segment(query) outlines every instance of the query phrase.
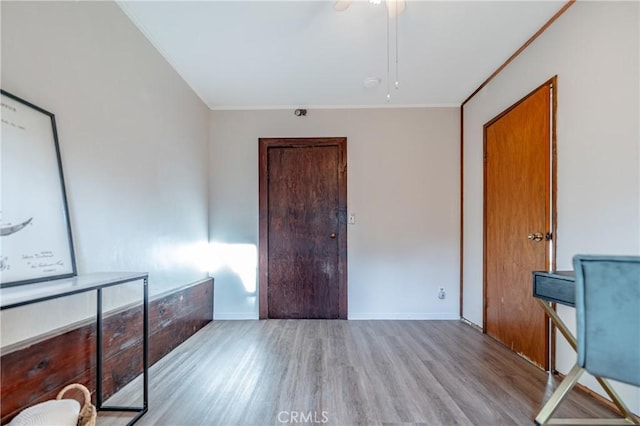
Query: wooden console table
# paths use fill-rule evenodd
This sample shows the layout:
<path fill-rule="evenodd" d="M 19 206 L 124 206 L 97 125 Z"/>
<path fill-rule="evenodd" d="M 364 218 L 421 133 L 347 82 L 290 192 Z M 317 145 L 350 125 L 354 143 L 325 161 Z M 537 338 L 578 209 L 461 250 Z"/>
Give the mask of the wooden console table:
<path fill-rule="evenodd" d="M 132 425 L 148 411 L 148 355 L 149 351 L 148 290 L 148 273 L 93 273 L 64 279 L 54 280 L 9 287 L 0 288 L 0 310 L 9 309 L 86 292 L 96 291 L 96 410 L 101 411 L 132 412 L 137 413 L 127 424 Z M 102 378 L 103 374 L 103 338 L 102 333 L 103 311 L 102 289 L 131 282 L 143 281 L 143 403 L 142 407 L 120 406 L 103 406 Z"/>
<path fill-rule="evenodd" d="M 533 271 L 533 295 L 549 317 L 553 323 L 566 339 L 573 349 L 577 351 L 577 342 L 575 337 L 566 326 L 553 307 L 553 303 L 559 303 L 566 306 L 575 307 L 575 271 L 561 271 L 551 272 Z M 577 424 L 564 422 L 560 418 L 556 421 L 551 417 L 559 405 L 575 384 L 563 380 L 543 407 L 535 419 L 536 425 L 555 424 Z M 633 415 L 606 379 L 594 376 L 598 382 L 606 392 L 625 419 L 619 419 L 625 424 L 636 424 Z M 578 424 L 603 424 L 604 419 L 599 419 L 595 422 L 591 422 L 590 419 L 584 419 L 584 422 Z M 614 419 L 610 424 L 621 424 L 618 419 Z M 571 371 L 581 368 L 575 364 Z"/>

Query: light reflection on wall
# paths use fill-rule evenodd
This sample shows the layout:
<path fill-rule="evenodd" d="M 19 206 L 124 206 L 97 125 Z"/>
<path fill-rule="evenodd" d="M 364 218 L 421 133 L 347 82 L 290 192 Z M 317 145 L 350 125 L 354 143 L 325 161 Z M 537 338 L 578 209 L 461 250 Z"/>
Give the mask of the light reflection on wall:
<path fill-rule="evenodd" d="M 194 264 L 202 270 L 211 274 L 226 268 L 232 270 L 241 280 L 246 293 L 255 294 L 256 290 L 257 261 L 258 257 L 257 252 L 257 248 L 255 244 L 238 244 L 215 242 L 208 243 L 204 242 L 181 248 L 179 258 L 183 262 Z"/>

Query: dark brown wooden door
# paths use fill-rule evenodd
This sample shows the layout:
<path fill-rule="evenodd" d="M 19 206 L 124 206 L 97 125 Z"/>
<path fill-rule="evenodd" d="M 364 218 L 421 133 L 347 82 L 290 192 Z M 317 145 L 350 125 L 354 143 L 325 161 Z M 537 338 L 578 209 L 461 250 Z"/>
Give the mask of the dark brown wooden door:
<path fill-rule="evenodd" d="M 261 175 L 261 216 L 260 308 L 261 318 L 329 319 L 346 318 L 346 138 L 330 138 L 326 139 L 260 139 L 261 161 L 266 169 Z M 266 255 L 266 259 L 262 259 L 262 250 Z M 262 305 L 266 301 L 266 313 Z"/>
<path fill-rule="evenodd" d="M 551 82 L 542 86 L 485 126 L 485 245 L 484 250 L 485 318 L 484 329 L 488 334 L 537 365 L 547 369 L 549 348 L 548 322 L 543 311 L 532 296 L 532 270 L 546 270 L 549 266 L 549 243 L 544 236 L 551 231 L 550 209 L 551 205 L 551 108 Z"/>

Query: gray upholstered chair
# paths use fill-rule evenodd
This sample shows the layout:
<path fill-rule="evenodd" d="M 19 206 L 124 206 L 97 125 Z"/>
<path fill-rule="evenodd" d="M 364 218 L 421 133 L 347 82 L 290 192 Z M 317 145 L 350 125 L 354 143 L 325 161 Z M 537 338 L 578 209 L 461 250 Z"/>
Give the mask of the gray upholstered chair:
<path fill-rule="evenodd" d="M 577 325 L 577 363 L 566 376 L 536 419 L 536 424 L 640 424 L 621 399 L 604 379 L 612 379 L 640 387 L 640 256 L 611 256 L 577 255 L 573 260 L 575 275 L 575 301 Z M 623 415 L 624 419 L 551 419 L 552 414 L 578 380 L 585 370 L 595 376 Z"/>
<path fill-rule="evenodd" d="M 593 375 L 612 379 L 640 387 L 640 257 L 624 256 L 593 256 L 581 255 L 574 257 L 574 267 L 576 275 L 576 302 L 578 359 L 577 364 Z"/>

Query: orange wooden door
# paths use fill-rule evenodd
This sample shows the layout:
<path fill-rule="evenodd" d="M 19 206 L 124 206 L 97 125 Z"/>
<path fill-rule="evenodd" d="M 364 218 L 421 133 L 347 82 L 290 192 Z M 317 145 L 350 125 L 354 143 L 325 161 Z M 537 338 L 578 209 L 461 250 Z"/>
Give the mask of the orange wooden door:
<path fill-rule="evenodd" d="M 551 82 L 542 86 L 493 120 L 485 125 L 484 240 L 485 332 L 537 365 L 546 369 L 549 365 L 548 355 L 549 351 L 548 322 L 543 311 L 532 296 L 532 270 L 546 270 L 549 266 L 549 242 L 545 237 L 551 230 L 551 178 L 550 171 L 551 135 Z"/>
<path fill-rule="evenodd" d="M 267 254 L 264 264 L 265 269 L 264 280 L 260 282 L 261 290 L 266 290 L 266 313 L 267 318 L 300 319 L 304 318 L 325 319 L 346 318 L 346 138 L 328 138 L 324 139 L 261 139 L 263 154 L 261 159 L 266 167 L 265 193 L 261 195 L 264 213 L 261 230 L 266 240 L 261 247 Z"/>

